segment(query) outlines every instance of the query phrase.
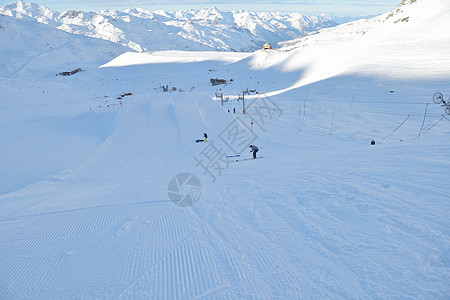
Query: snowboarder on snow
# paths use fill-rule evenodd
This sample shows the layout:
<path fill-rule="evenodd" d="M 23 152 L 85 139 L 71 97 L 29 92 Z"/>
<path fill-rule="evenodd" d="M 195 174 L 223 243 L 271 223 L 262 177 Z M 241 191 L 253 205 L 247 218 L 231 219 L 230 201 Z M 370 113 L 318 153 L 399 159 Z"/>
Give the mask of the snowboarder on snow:
<path fill-rule="evenodd" d="M 207 137 L 208 137 L 206 133 L 204 133 L 205 142 L 207 142 Z"/>
<path fill-rule="evenodd" d="M 259 149 L 258 147 L 254 145 L 250 145 L 249 148 L 251 148 L 250 152 L 253 152 L 253 159 L 257 158 L 256 157 L 256 153 L 260 150 Z"/>

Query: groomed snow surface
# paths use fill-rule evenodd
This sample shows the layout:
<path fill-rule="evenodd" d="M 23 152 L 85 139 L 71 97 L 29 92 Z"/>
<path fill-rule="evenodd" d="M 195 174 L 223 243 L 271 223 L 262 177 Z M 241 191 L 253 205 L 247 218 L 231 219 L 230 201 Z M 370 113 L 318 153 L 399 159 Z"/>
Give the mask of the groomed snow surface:
<path fill-rule="evenodd" d="M 110 43 L 63 33 L 55 38 L 55 29 L 4 16 L 0 18 L 0 41 L 7 37 L 12 43 L 0 44 L 0 86 L 0 299 L 410 299 L 446 299 L 450 293 L 450 207 L 448 187 L 450 136 L 450 117 L 431 97 L 440 90 L 446 102 L 450 95 L 450 38 L 448 34 L 450 5 L 444 0 L 421 0 L 403 5 L 391 18 L 377 18 L 324 31 L 305 40 L 294 41 L 282 49 L 256 53 L 192 52 L 173 51 L 149 53 L 131 53 Z M 181 195 L 191 195 L 196 202 L 184 208 L 169 200 L 172 177 L 186 172 L 200 179 L 201 190 L 182 185 Z M 250 160 L 249 143 L 259 146 L 262 159 Z M 229 84 L 211 87 L 210 78 L 224 78 Z M 244 116 L 238 94 L 247 89 Z M 54 76 L 80 67 L 84 70 L 72 76 Z M 207 143 L 195 143 L 205 132 L 209 134 Z M 216 93 L 230 99 L 222 105 Z M 435 16 L 422 17 L 426 9 Z M 241 155 L 226 160 L 222 155 Z M 396 22 L 409 16 L 409 22 Z M 347 37 L 340 43 L 336 36 Z M 362 27 L 367 33 L 357 34 Z"/>

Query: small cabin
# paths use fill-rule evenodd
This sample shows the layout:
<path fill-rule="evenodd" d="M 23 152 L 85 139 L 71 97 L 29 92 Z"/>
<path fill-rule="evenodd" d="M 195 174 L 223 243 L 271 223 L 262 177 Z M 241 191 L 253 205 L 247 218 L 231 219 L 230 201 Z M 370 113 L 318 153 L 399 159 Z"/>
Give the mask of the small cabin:
<path fill-rule="evenodd" d="M 212 85 L 213 86 L 224 84 L 227 84 L 227 81 L 224 79 L 214 78 L 216 79 L 210 79 L 210 82 Z"/>
<path fill-rule="evenodd" d="M 265 50 L 269 50 L 273 48 L 271 44 L 269 43 L 267 43 L 263 45 L 263 49 Z"/>
<path fill-rule="evenodd" d="M 75 74 L 83 70 L 80 68 L 78 68 L 74 70 L 69 72 L 63 72 L 59 73 L 59 75 L 64 76 L 70 76 Z"/>

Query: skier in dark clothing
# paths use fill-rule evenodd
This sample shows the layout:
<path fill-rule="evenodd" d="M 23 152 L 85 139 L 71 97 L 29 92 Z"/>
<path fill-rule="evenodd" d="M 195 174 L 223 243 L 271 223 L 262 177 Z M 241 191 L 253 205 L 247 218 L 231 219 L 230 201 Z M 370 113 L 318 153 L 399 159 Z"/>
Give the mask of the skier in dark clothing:
<path fill-rule="evenodd" d="M 207 138 L 208 136 L 205 132 L 204 134 L 204 139 L 198 139 L 197 138 L 196 143 L 203 142 L 207 142 Z"/>
<path fill-rule="evenodd" d="M 254 145 L 250 145 L 249 148 L 251 148 L 250 152 L 253 152 L 253 159 L 257 158 L 256 157 L 256 153 L 260 150 L 259 149 L 258 147 Z"/>

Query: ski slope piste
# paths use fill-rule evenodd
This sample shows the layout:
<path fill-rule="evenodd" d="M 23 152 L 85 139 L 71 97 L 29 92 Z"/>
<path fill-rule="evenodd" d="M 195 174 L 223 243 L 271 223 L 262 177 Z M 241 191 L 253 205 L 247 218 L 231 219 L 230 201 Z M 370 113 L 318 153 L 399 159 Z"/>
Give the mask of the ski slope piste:
<path fill-rule="evenodd" d="M 446 103 L 450 95 L 450 2 L 445 0 L 405 0 L 395 9 L 377 17 L 352 22 L 282 43 L 280 48 L 249 53 L 173 51 L 139 53 L 115 42 L 69 33 L 33 20 L 0 14 L 0 41 L 0 65 L 0 299 L 416 299 L 446 299 L 450 293 L 450 206 L 447 180 L 450 168 L 450 118 L 441 102 L 433 103 L 433 95 L 439 92 Z M 248 145 L 257 145 L 259 159 L 253 159 Z M 212 86 L 209 79 L 223 79 L 228 83 Z M 67 77 L 57 74 L 79 69 L 83 70 Z M 26 4 L 20 1 L 14 4 L 26 13 Z"/>

